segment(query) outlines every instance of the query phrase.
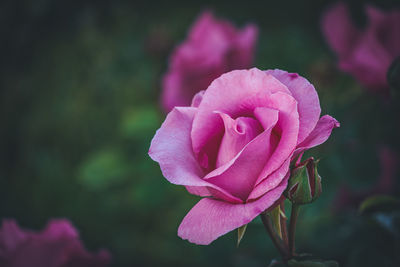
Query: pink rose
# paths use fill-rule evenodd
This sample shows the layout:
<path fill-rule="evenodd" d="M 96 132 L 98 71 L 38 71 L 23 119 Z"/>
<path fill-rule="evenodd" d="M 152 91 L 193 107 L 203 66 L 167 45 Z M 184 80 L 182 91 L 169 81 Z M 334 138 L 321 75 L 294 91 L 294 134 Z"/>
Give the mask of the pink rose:
<path fill-rule="evenodd" d="M 11 220 L 4 220 L 0 232 L 0 266 L 9 267 L 91 267 L 100 267 L 107 266 L 110 260 L 110 255 L 105 251 L 101 251 L 96 255 L 88 253 L 82 245 L 77 232 L 67 220 L 53 220 L 49 222 L 47 226 L 43 231 L 38 233 L 25 230 L 21 230 L 15 222 Z"/>
<path fill-rule="evenodd" d="M 193 99 L 192 107 L 175 107 L 168 115 L 165 121 L 152 140 L 149 152 L 150 157 L 159 163 L 163 174 L 172 183 L 185 186 L 190 193 L 203 197 L 184 218 L 178 230 L 178 236 L 197 244 L 208 244 L 220 236 L 251 221 L 259 214 L 273 205 L 281 196 L 287 185 L 290 160 L 305 150 L 320 144 L 327 140 L 333 128 L 340 125 L 335 119 L 327 115 L 320 118 L 320 108 L 318 96 L 313 86 L 305 79 L 296 74 L 278 70 L 262 71 L 255 68 L 249 70 L 236 70 L 225 74 L 213 81 L 206 91 L 199 92 Z"/>
<path fill-rule="evenodd" d="M 344 71 L 349 73 L 357 79 L 365 86 L 376 91 L 384 89 L 383 92 L 387 93 L 388 86 L 386 76 L 389 66 L 396 57 L 400 55 L 400 11 L 383 12 L 371 6 L 366 6 L 366 12 L 369 20 L 367 26 L 363 31 L 354 26 L 351 20 L 347 6 L 343 3 L 338 3 L 325 13 L 322 20 L 322 29 L 327 41 L 333 50 L 337 53 L 339 60 L 339 68 Z"/>
<path fill-rule="evenodd" d="M 170 59 L 169 69 L 163 79 L 162 105 L 166 111 L 170 111 L 174 106 L 189 106 L 191 100 L 196 93 L 207 88 L 212 81 L 224 73 L 236 69 L 251 68 L 257 35 L 257 28 L 253 25 L 247 25 L 244 29 L 240 30 L 236 29 L 230 22 L 216 19 L 211 12 L 203 12 L 192 27 L 186 40 L 175 49 Z"/>

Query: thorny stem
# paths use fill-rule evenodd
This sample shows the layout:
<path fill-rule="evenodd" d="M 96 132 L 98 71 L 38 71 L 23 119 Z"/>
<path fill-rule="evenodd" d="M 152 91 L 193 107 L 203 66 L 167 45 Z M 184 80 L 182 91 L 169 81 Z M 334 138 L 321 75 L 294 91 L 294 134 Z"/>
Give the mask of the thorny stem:
<path fill-rule="evenodd" d="M 288 249 L 276 233 L 273 228 L 270 218 L 266 212 L 264 210 L 264 212 L 260 214 L 260 216 L 264 225 L 264 226 L 270 237 L 275 246 L 278 250 L 284 260 L 286 261 L 288 256 Z"/>
<path fill-rule="evenodd" d="M 287 219 L 286 216 L 284 216 L 280 215 L 281 231 L 282 239 L 286 246 L 287 248 L 288 246 L 288 242 L 287 227 L 287 222 L 286 224 Z M 285 204 L 283 200 L 280 205 L 280 209 L 283 214 L 285 214 Z"/>
<path fill-rule="evenodd" d="M 291 215 L 290 219 L 289 234 L 289 257 L 291 258 L 294 256 L 295 252 L 295 245 L 294 247 L 295 239 L 295 234 L 297 221 L 299 212 L 300 206 L 296 204 L 292 204 Z"/>

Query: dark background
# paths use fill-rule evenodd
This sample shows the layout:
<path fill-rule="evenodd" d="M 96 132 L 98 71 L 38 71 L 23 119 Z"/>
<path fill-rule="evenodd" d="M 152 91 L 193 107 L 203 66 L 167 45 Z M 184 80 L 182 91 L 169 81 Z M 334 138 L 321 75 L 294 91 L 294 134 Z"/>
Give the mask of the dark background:
<path fill-rule="evenodd" d="M 0 7 L 0 218 L 15 218 L 22 227 L 40 230 L 50 218 L 69 218 L 77 228 L 86 247 L 91 251 L 106 247 L 113 255 L 113 266 L 266 266 L 278 255 L 258 218 L 250 224 L 240 247 L 236 249 L 236 232 L 229 233 L 208 246 L 196 246 L 180 239 L 176 234 L 179 223 L 199 198 L 188 194 L 183 187 L 171 185 L 162 177 L 159 167 L 147 154 L 151 139 L 165 117 L 159 106 L 160 78 L 167 68 L 168 57 L 174 46 L 183 40 L 189 27 L 199 13 L 206 8 L 214 10 L 217 16 L 228 19 L 241 28 L 247 21 L 257 24 L 260 30 L 255 66 L 261 69 L 278 68 L 298 73 L 311 81 L 319 93 L 323 114 L 331 114 L 342 124 L 325 144 L 307 153 L 321 159 L 319 171 L 323 179 L 323 194 L 315 204 L 303 208 L 298 227 L 298 250 L 312 253 L 324 259 L 335 259 L 343 266 L 399 266 L 399 229 L 396 220 L 391 217 L 382 224 L 372 215 L 359 215 L 356 208 L 335 209 L 335 197 L 341 185 L 346 184 L 356 193 L 374 186 L 382 170 L 378 157 L 378 150 L 383 144 L 398 152 L 400 119 L 396 101 L 370 94 L 351 77 L 337 70 L 335 57 L 323 39 L 319 23 L 322 13 L 333 1 L 179 1 L 53 1 L 49 0 L 25 1 L 2 0 Z M 365 24 L 364 1 L 351 1 L 350 6 L 353 17 L 360 27 Z M 395 1 L 369 1 L 387 11 L 396 6 Z M 391 193 L 396 195 L 399 191 L 397 182 Z"/>

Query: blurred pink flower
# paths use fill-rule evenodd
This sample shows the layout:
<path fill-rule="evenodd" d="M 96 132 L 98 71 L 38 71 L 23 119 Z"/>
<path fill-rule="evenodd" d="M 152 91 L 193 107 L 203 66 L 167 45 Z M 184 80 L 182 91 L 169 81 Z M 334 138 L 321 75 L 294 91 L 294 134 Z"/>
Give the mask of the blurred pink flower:
<path fill-rule="evenodd" d="M 27 230 L 20 229 L 14 220 L 4 220 L 0 232 L 0 266 L 7 267 L 100 267 L 107 266 L 110 260 L 110 256 L 108 252 L 102 250 L 96 255 L 88 253 L 82 245 L 77 232 L 68 220 L 54 220 L 50 221 L 44 230 L 38 233 Z"/>
<path fill-rule="evenodd" d="M 221 20 L 214 17 L 212 13 L 207 11 L 201 14 L 190 30 L 187 39 L 174 50 L 170 59 L 169 69 L 163 78 L 162 87 L 162 103 L 163 107 L 167 112 L 176 106 L 186 106 L 190 105 L 192 97 L 198 92 L 207 88 L 213 80 L 217 78 L 224 73 L 236 69 L 241 69 L 248 68 L 252 65 L 256 41 L 258 34 L 257 26 L 250 24 L 240 30 L 236 29 L 229 21 Z"/>
<path fill-rule="evenodd" d="M 270 70 L 264 71 L 255 68 L 248 70 L 235 70 L 224 74 L 212 82 L 206 91 L 199 92 L 194 98 L 190 107 L 176 107 L 171 111 L 151 142 L 149 153 L 150 157 L 159 164 L 165 178 L 172 183 L 185 186 L 190 193 L 203 197 L 184 218 L 178 230 L 178 236 L 197 244 L 208 244 L 222 235 L 248 223 L 262 212 L 271 207 L 279 201 L 287 185 L 291 160 L 304 151 L 321 144 L 328 139 L 333 128 L 339 127 L 339 122 L 329 115 L 320 117 L 321 110 L 318 95 L 314 87 L 304 78 L 295 73 L 290 73 L 280 70 Z"/>
<path fill-rule="evenodd" d="M 339 189 L 334 202 L 334 209 L 338 211 L 345 209 L 358 208 L 362 201 L 366 199 L 367 197 L 379 194 L 392 194 L 395 184 L 398 160 L 398 155 L 390 147 L 386 146 L 381 146 L 378 151 L 379 160 L 381 168 L 381 172 L 378 178 L 376 183 L 369 189 L 361 191 L 355 191 L 351 189 L 348 185 L 342 185 Z"/>
<path fill-rule="evenodd" d="M 386 77 L 389 66 L 396 57 L 400 55 L 400 10 L 396 10 L 385 12 L 371 6 L 366 6 L 366 12 L 368 19 L 368 25 L 362 30 L 357 28 L 351 20 L 348 8 L 345 3 L 339 2 L 331 8 L 323 15 L 322 22 L 322 29 L 326 39 L 333 50 L 337 53 L 339 60 L 339 68 L 345 72 L 349 73 L 355 77 L 361 83 L 372 91 L 387 93 L 388 85 Z"/>

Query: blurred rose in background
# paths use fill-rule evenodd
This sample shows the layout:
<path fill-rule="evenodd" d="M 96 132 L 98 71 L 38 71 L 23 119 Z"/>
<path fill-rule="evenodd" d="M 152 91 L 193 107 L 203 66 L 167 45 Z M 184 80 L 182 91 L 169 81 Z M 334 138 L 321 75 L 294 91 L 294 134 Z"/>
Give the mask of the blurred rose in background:
<path fill-rule="evenodd" d="M 4 220 L 0 232 L 0 265 L 4 267 L 99 267 L 106 267 L 110 261 L 110 256 L 107 251 L 102 250 L 96 254 L 92 254 L 86 251 L 79 238 L 78 233 L 68 220 L 51 220 L 43 231 L 39 232 L 35 232 L 21 229 L 14 220 Z"/>
<path fill-rule="evenodd" d="M 366 6 L 365 10 L 368 20 L 367 25 L 362 29 L 356 26 L 351 18 L 348 6 L 344 3 L 340 2 L 327 10 L 322 19 L 322 29 L 328 43 L 337 55 L 339 62 L 338 64 L 340 69 L 352 75 L 362 84 L 371 90 L 379 93 L 388 94 L 387 72 L 389 67 L 395 58 L 400 55 L 400 10 L 396 10 L 384 11 L 372 6 Z"/>
<path fill-rule="evenodd" d="M 166 112 L 169 111 L 175 106 L 189 106 L 193 97 L 199 91 L 207 89 L 211 82 L 222 74 L 235 69 L 242 69 L 251 67 L 253 61 L 258 32 L 256 25 L 249 24 L 242 29 L 236 29 L 229 21 L 225 20 L 217 19 L 209 10 L 200 15 L 190 30 L 187 39 L 176 48 L 170 58 L 169 70 L 165 75 L 162 84 L 163 88 L 162 97 L 162 104 Z"/>

